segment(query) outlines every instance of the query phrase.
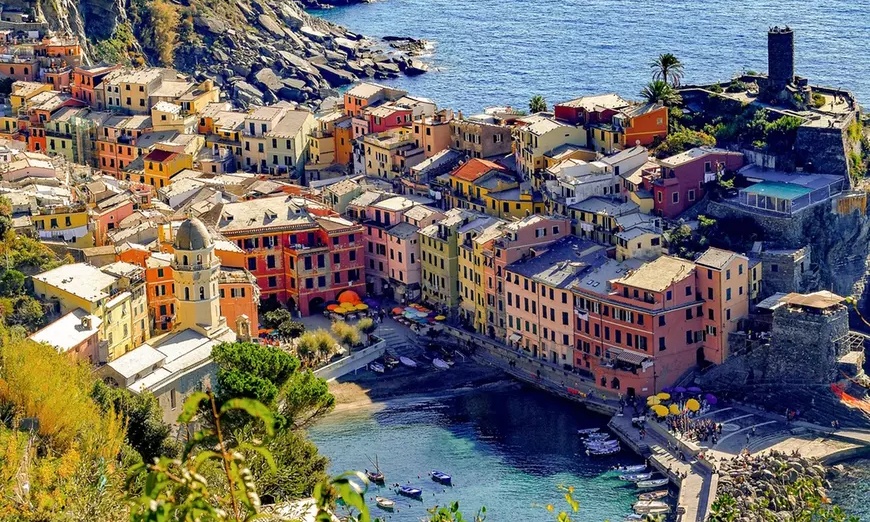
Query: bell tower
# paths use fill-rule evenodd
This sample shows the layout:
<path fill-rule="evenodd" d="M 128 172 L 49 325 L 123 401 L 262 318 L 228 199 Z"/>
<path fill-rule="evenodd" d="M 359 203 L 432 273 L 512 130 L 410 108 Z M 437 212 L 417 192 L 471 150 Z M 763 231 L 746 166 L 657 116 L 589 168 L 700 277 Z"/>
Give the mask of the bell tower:
<path fill-rule="evenodd" d="M 207 335 L 220 327 L 225 326 L 225 320 L 220 313 L 218 282 L 220 270 L 220 262 L 214 252 L 214 242 L 205 225 L 198 218 L 192 217 L 180 224 L 174 240 L 174 256 L 172 266 L 175 285 L 175 296 L 178 302 L 177 313 L 177 325 L 180 330 L 191 328 L 203 331 Z"/>

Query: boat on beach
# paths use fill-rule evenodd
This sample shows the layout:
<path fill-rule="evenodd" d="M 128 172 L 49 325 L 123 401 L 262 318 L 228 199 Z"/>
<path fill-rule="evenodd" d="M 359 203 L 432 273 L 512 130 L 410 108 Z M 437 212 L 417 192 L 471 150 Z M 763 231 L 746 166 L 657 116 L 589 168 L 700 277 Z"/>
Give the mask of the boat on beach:
<path fill-rule="evenodd" d="M 443 485 L 450 486 L 452 485 L 452 478 L 449 474 L 435 470 L 430 473 L 432 480 L 437 482 Z"/>
<path fill-rule="evenodd" d="M 592 428 L 578 429 L 577 432 L 578 435 L 582 435 L 587 436 L 600 431 L 600 428 L 595 427 L 597 428 Z"/>
<path fill-rule="evenodd" d="M 400 486 L 397 491 L 398 494 L 405 496 L 410 498 L 421 499 L 422 495 L 422 489 L 417 488 L 410 486 Z"/>
<path fill-rule="evenodd" d="M 638 473 L 636 474 L 620 475 L 618 479 L 631 482 L 638 482 L 647 480 L 652 479 L 653 473 Z"/>
<path fill-rule="evenodd" d="M 659 491 L 646 492 L 638 494 L 638 500 L 646 501 L 657 500 L 664 498 L 668 496 L 669 492 L 668 490 L 657 490 Z"/>
<path fill-rule="evenodd" d="M 377 496 L 375 499 L 376 503 L 380 508 L 388 511 L 392 511 L 395 507 L 395 501 L 384 497 Z"/>
<path fill-rule="evenodd" d="M 671 508 L 665 502 L 657 501 L 639 501 L 632 506 L 637 514 L 665 514 L 670 512 Z"/>
<path fill-rule="evenodd" d="M 411 368 L 415 368 L 418 366 L 416 362 L 412 359 L 404 356 L 400 356 L 399 359 L 400 363 L 405 366 Z"/>
<path fill-rule="evenodd" d="M 665 478 L 660 479 L 656 479 L 648 480 L 637 482 L 637 487 L 641 489 L 650 489 L 665 486 L 669 483 L 669 479 Z"/>
<path fill-rule="evenodd" d="M 639 465 L 620 465 L 613 468 L 616 471 L 630 473 L 634 473 L 643 472 L 647 469 L 647 465 L 641 464 Z"/>
<path fill-rule="evenodd" d="M 433 366 L 434 366 L 439 369 L 449 369 L 450 365 L 445 361 L 439 358 L 434 358 L 433 361 Z"/>

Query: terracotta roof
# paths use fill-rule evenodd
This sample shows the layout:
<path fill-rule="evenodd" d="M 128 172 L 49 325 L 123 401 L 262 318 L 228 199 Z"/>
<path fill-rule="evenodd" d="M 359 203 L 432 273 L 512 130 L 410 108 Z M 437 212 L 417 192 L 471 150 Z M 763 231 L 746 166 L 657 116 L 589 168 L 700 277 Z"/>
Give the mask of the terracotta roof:
<path fill-rule="evenodd" d="M 501 171 L 503 172 L 507 170 L 503 166 L 488 160 L 473 158 L 456 169 L 451 175 L 462 180 L 472 182 L 493 170 Z"/>
<path fill-rule="evenodd" d="M 161 150 L 162 149 L 155 149 L 146 155 L 144 159 L 146 161 L 164 162 L 172 158 L 178 154 L 177 152 Z"/>

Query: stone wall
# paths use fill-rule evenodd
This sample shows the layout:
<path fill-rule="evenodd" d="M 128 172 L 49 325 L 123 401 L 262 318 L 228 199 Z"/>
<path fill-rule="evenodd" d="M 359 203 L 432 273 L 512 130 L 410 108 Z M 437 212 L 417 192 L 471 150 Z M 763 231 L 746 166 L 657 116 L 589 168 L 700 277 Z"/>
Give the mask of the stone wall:
<path fill-rule="evenodd" d="M 847 149 L 851 150 L 846 133 L 847 128 L 854 120 L 854 115 L 850 115 L 840 127 L 829 128 L 804 125 L 798 128 L 794 147 L 794 151 L 796 163 L 807 168 L 812 164 L 812 171 L 822 173 L 843 175 L 849 180 L 849 166 L 847 156 Z"/>
<path fill-rule="evenodd" d="M 760 297 L 764 298 L 779 292 L 785 293 L 796 292 L 805 292 L 812 289 L 805 288 L 804 275 L 810 269 L 811 257 L 811 250 L 808 246 L 794 250 L 763 250 L 760 255 L 762 266 L 762 289 Z"/>
<path fill-rule="evenodd" d="M 838 355 L 835 341 L 848 333 L 848 312 L 846 307 L 841 305 L 837 308 L 820 313 L 813 310 L 783 306 L 775 311 L 770 348 L 764 371 L 765 381 L 805 384 L 827 384 L 837 379 Z"/>

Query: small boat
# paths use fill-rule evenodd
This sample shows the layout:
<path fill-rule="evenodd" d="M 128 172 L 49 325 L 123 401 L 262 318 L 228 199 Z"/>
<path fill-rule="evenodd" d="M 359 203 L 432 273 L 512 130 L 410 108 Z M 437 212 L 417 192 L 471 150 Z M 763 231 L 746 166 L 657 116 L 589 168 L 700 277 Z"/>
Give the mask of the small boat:
<path fill-rule="evenodd" d="M 369 364 L 369 369 L 376 373 L 384 374 L 385 370 L 384 366 L 381 363 L 373 362 Z"/>
<path fill-rule="evenodd" d="M 603 433 L 605 432 L 600 433 L 596 432 L 597 433 L 592 433 L 587 436 L 588 441 L 589 440 L 602 440 L 609 439 L 611 435 L 608 433 Z"/>
<path fill-rule="evenodd" d="M 449 369 L 450 365 L 446 362 L 443 360 L 439 358 L 434 358 L 433 360 L 433 364 L 436 368 L 441 369 Z"/>
<path fill-rule="evenodd" d="M 660 479 L 656 479 L 641 481 L 637 483 L 637 487 L 641 489 L 650 489 L 665 486 L 669 483 L 669 479 L 665 478 Z"/>
<path fill-rule="evenodd" d="M 668 496 L 669 492 L 668 490 L 659 490 L 657 491 L 641 493 L 638 496 L 638 500 L 646 501 L 657 500 L 664 498 Z"/>
<path fill-rule="evenodd" d="M 422 489 L 417 488 L 409 486 L 400 486 L 397 491 L 400 495 L 412 498 L 420 499 L 422 495 Z"/>
<path fill-rule="evenodd" d="M 605 450 L 618 447 L 619 446 L 619 442 L 615 440 L 609 443 L 603 443 L 586 445 L 586 449 L 597 450 Z"/>
<path fill-rule="evenodd" d="M 634 511 L 639 514 L 665 514 L 670 512 L 671 508 L 666 503 L 659 501 L 638 501 L 633 506 Z"/>
<path fill-rule="evenodd" d="M 586 450 L 586 454 L 590 456 L 606 456 L 615 454 L 620 451 L 620 447 L 618 445 L 614 447 L 598 449 L 592 448 Z"/>
<path fill-rule="evenodd" d="M 629 465 L 625 466 L 621 465 L 614 468 L 617 471 L 630 473 L 643 472 L 647 469 L 647 466 L 643 464 L 638 465 Z"/>
<path fill-rule="evenodd" d="M 430 474 L 433 481 L 435 481 L 443 485 L 452 485 L 452 479 L 451 475 L 435 470 L 433 470 Z"/>
<path fill-rule="evenodd" d="M 385 353 L 383 357 L 385 366 L 392 368 L 398 366 L 400 362 L 399 359 L 388 353 Z"/>
<path fill-rule="evenodd" d="M 636 474 L 620 475 L 618 479 L 631 482 L 638 482 L 651 479 L 654 473 L 638 473 Z"/>
<path fill-rule="evenodd" d="M 416 368 L 417 366 L 417 362 L 412 359 L 404 356 L 400 356 L 399 359 L 400 363 L 405 366 L 411 368 Z"/>
<path fill-rule="evenodd" d="M 583 429 L 578 429 L 577 432 L 578 435 L 582 435 L 587 436 L 600 431 L 600 428 L 587 428 Z"/>
<path fill-rule="evenodd" d="M 374 483 L 383 485 L 385 482 L 385 478 L 384 474 L 378 471 L 373 471 L 365 470 L 365 474 L 368 480 Z"/>
<path fill-rule="evenodd" d="M 377 496 L 375 499 L 377 505 L 381 508 L 388 511 L 392 511 L 395 506 L 395 501 L 387 498 Z"/>
<path fill-rule="evenodd" d="M 643 515 L 635 514 L 629 514 L 631 515 L 626 515 L 624 519 L 622 520 L 625 522 L 632 522 L 643 521 L 645 517 Z"/>

